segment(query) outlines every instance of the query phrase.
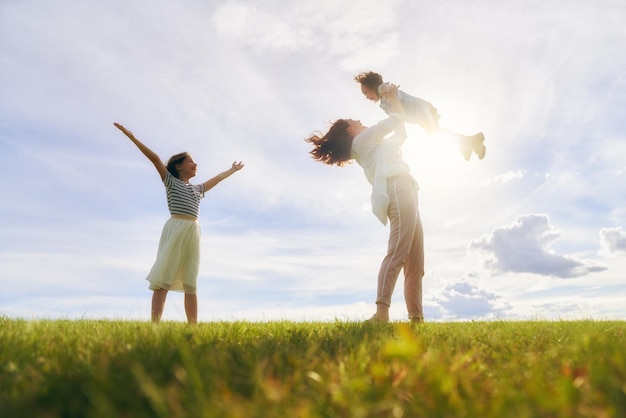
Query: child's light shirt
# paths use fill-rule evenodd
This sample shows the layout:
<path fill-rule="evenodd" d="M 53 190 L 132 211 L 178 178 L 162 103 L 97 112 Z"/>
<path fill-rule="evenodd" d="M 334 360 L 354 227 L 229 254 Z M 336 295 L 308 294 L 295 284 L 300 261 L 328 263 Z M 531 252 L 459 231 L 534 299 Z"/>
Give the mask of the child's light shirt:
<path fill-rule="evenodd" d="M 163 181 L 166 188 L 167 201 L 170 214 L 175 215 L 184 215 L 199 218 L 199 213 L 200 201 L 204 196 L 204 184 L 193 185 L 185 182 L 175 177 L 168 171 Z"/>
<path fill-rule="evenodd" d="M 404 118 L 406 122 L 417 124 L 426 128 L 435 127 L 438 123 L 439 116 L 437 111 L 431 103 L 425 100 L 408 94 L 401 90 L 397 90 L 397 96 L 404 109 Z M 380 97 L 380 106 L 389 116 L 392 112 L 392 108 L 388 98 L 384 98 L 382 95 L 383 91 L 391 84 L 387 83 L 383 83 L 378 88 L 378 93 Z"/>
<path fill-rule="evenodd" d="M 352 156 L 363 169 L 368 182 L 372 185 L 371 203 L 373 213 L 385 226 L 388 218 L 387 213 L 389 202 L 389 196 L 387 190 L 387 178 L 409 173 L 410 169 L 402 158 L 401 148 L 407 136 L 402 120 L 399 115 L 393 114 L 393 116 L 383 120 L 354 137 L 352 147 Z M 384 137 L 392 131 L 395 133 L 389 138 Z"/>

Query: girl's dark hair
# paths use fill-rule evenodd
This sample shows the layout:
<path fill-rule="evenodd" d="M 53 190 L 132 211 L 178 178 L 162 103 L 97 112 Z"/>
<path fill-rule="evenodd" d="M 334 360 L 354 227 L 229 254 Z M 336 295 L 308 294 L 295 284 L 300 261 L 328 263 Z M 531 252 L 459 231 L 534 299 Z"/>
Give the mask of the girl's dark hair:
<path fill-rule="evenodd" d="M 179 175 L 177 170 L 176 169 L 176 165 L 180 164 L 190 155 L 186 152 L 182 152 L 173 156 L 169 159 L 166 167 L 167 167 L 168 172 L 174 176 L 174 177 L 179 178 Z"/>
<path fill-rule="evenodd" d="M 354 77 L 354 80 L 364 86 L 365 86 L 371 90 L 377 91 L 378 87 L 383 83 L 383 79 L 381 75 L 374 72 L 370 71 L 361 73 Z"/>
<path fill-rule="evenodd" d="M 324 135 L 318 132 L 305 139 L 305 141 L 313 144 L 314 148 L 310 153 L 315 160 L 331 165 L 343 166 L 351 161 L 351 149 L 353 140 L 353 136 L 347 132 L 348 125 L 348 121 L 344 119 L 340 119 L 332 124 L 328 132 Z"/>

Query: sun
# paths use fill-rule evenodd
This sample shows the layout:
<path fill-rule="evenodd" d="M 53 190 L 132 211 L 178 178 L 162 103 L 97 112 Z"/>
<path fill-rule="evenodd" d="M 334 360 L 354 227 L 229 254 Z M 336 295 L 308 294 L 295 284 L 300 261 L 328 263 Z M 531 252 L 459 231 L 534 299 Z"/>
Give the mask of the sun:
<path fill-rule="evenodd" d="M 461 154 L 456 140 L 452 135 L 442 134 L 428 134 L 418 127 L 407 127 L 408 138 L 403 147 L 403 157 L 420 183 L 424 182 L 437 187 L 448 187 L 457 185 L 465 172 L 467 163 Z"/>

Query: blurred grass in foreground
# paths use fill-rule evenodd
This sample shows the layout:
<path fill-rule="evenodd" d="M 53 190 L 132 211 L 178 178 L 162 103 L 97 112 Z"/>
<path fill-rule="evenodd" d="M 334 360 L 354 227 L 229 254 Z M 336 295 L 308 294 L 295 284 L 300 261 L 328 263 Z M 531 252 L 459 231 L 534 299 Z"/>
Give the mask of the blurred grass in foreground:
<path fill-rule="evenodd" d="M 276 322 L 254 323 L 246 322 L 202 323 L 195 327 L 180 323 L 163 323 L 157 327 L 145 322 L 91 320 L 29 321 L 0 318 L 0 416 L 14 417 L 396 417 L 626 417 L 626 321 L 482 322 L 375 325 L 359 322 L 312 323 Z"/>

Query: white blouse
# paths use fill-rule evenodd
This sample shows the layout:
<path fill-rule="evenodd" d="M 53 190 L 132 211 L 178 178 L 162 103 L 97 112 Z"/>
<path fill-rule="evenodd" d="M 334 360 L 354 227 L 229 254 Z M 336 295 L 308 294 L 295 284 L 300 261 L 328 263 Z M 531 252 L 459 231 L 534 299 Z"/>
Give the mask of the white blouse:
<path fill-rule="evenodd" d="M 409 173 L 410 168 L 402 158 L 401 148 L 407 136 L 402 119 L 399 115 L 393 114 L 388 118 L 370 127 L 354 137 L 352 147 L 352 156 L 363 169 L 368 182 L 372 185 L 372 193 L 371 197 L 372 211 L 385 226 L 388 218 L 387 213 L 389 202 L 389 196 L 387 192 L 387 178 L 403 174 Z M 390 138 L 385 138 L 391 131 L 395 132 Z"/>

